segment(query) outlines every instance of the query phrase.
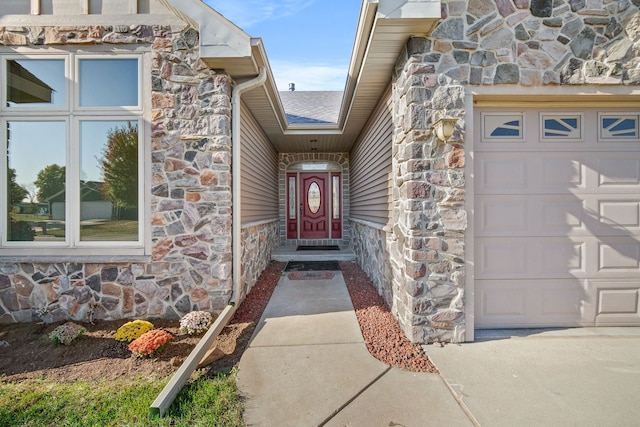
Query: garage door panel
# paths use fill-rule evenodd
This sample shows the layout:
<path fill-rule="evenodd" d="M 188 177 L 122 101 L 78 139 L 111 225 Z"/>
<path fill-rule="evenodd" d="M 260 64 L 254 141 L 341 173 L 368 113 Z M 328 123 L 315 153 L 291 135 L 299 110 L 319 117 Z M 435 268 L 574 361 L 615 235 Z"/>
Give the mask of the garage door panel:
<path fill-rule="evenodd" d="M 640 283 L 636 282 L 608 282 L 595 284 L 598 299 L 596 320 L 596 324 L 610 326 L 619 325 L 640 324 Z"/>
<path fill-rule="evenodd" d="M 541 153 L 531 152 L 517 152 L 513 153 L 495 152 L 484 152 L 476 158 L 476 171 L 475 190 L 476 194 L 571 194 L 589 192 L 589 182 L 593 183 L 590 187 L 597 188 L 597 176 L 585 159 L 576 159 L 574 153 L 555 153 L 556 157 L 541 157 Z"/>
<path fill-rule="evenodd" d="M 624 194 L 612 195 L 590 194 L 563 196 L 539 196 L 533 195 L 528 198 L 530 209 L 529 216 L 531 220 L 528 227 L 531 236 L 636 236 L 640 235 L 640 193 L 632 195 Z"/>
<path fill-rule="evenodd" d="M 604 154 L 595 161 L 594 169 L 598 172 L 598 187 L 607 191 L 616 190 L 631 190 L 636 191 L 640 190 L 640 153 L 626 153 Z"/>
<path fill-rule="evenodd" d="M 635 277 L 640 281 L 640 242 L 637 238 L 624 236 L 616 237 L 575 236 L 561 237 L 542 237 L 532 238 L 525 237 L 498 237 L 476 238 L 476 277 L 480 279 L 500 279 L 505 277 L 526 279 L 533 278 L 591 278 L 595 279 Z"/>
<path fill-rule="evenodd" d="M 541 183 L 540 188 L 544 193 L 565 193 L 572 189 L 580 189 L 584 190 L 586 188 L 588 168 L 583 159 L 576 159 L 574 153 L 569 154 L 565 153 L 556 153 L 556 156 L 541 156 L 541 175 L 538 181 Z"/>
<path fill-rule="evenodd" d="M 582 234 L 586 231 L 585 224 L 585 200 L 578 199 L 574 196 L 563 196 L 557 197 L 543 196 L 539 196 L 537 205 L 540 210 L 539 221 L 537 221 L 537 228 L 533 230 L 535 234 L 540 235 L 571 235 Z"/>
<path fill-rule="evenodd" d="M 580 237 L 566 238 L 544 237 L 533 239 L 526 237 L 516 238 L 504 238 L 488 238 L 476 239 L 476 277 L 480 279 L 501 279 L 506 277 L 526 279 L 537 278 L 554 278 L 587 277 L 595 273 L 588 270 L 589 264 L 589 258 L 594 259 L 596 241 Z"/>
<path fill-rule="evenodd" d="M 526 239 L 504 239 L 494 238 L 492 239 L 483 239 L 477 241 L 478 247 L 478 259 L 476 275 L 480 278 L 499 278 L 507 276 L 511 277 L 528 277 L 532 274 L 530 270 L 533 256 L 533 249 Z"/>
<path fill-rule="evenodd" d="M 618 238 L 608 238 L 598 242 L 598 264 L 599 272 L 611 274 L 616 272 L 620 274 L 640 274 L 640 243 L 637 239 L 630 237 L 622 237 Z"/>
<path fill-rule="evenodd" d="M 574 195 L 562 196 L 548 196 L 532 195 L 528 196 L 488 195 L 477 199 L 476 204 L 477 208 L 475 218 L 476 236 L 528 236 L 589 235 L 593 232 L 588 228 L 598 227 L 599 216 L 592 213 L 597 210 L 597 198 L 592 197 L 583 201 Z"/>
<path fill-rule="evenodd" d="M 530 217 L 529 213 L 531 209 L 526 198 L 516 197 L 505 197 L 495 196 L 482 201 L 479 206 L 476 225 L 481 235 L 503 235 L 526 234 L 530 231 Z M 536 213 L 533 213 L 534 218 Z"/>
<path fill-rule="evenodd" d="M 476 179 L 477 191 L 482 192 L 490 192 L 499 194 L 504 192 L 509 193 L 526 191 L 528 178 L 527 175 L 528 169 L 527 160 L 519 153 L 509 154 L 494 153 L 488 158 L 484 158 L 479 161 L 478 170 Z"/>
<path fill-rule="evenodd" d="M 586 295 L 582 287 L 573 285 L 567 286 L 555 286 L 555 284 L 550 284 L 539 289 L 541 302 L 540 313 L 542 318 L 559 317 L 568 320 L 580 321 L 582 319 L 575 314 L 580 312 L 583 302 L 586 302 Z"/>
<path fill-rule="evenodd" d="M 481 328 L 504 327 L 539 327 L 562 326 L 570 327 L 583 326 L 589 323 L 583 314 L 593 311 L 594 303 L 589 298 L 583 281 L 574 279 L 549 281 L 541 286 L 537 280 L 516 280 L 477 281 L 479 288 L 475 296 L 476 327 Z"/>
<path fill-rule="evenodd" d="M 584 276 L 587 274 L 585 257 L 586 253 L 586 242 L 559 241 L 555 239 L 547 242 L 541 242 L 541 258 L 540 273 L 550 276 L 557 277 L 561 277 L 566 275 L 573 276 Z"/>
<path fill-rule="evenodd" d="M 476 171 L 475 190 L 476 194 L 607 194 L 611 192 L 626 194 L 640 191 L 640 153 L 632 151 L 613 153 L 596 151 L 575 153 L 569 152 L 545 153 L 524 151 L 511 153 L 499 152 L 481 152 L 476 161 Z"/>
<path fill-rule="evenodd" d="M 638 113 L 618 109 L 601 111 L 594 107 L 566 113 L 559 109 L 548 108 L 544 110 L 501 111 L 485 110 L 476 119 L 476 126 L 484 126 L 474 144 L 474 269 L 476 326 L 481 327 L 523 327 L 613 325 L 640 325 L 640 142 L 636 134 L 622 137 L 609 131 L 624 119 L 637 124 Z"/>
<path fill-rule="evenodd" d="M 610 234 L 616 234 L 615 231 L 623 231 L 626 235 L 630 232 L 636 233 L 640 231 L 640 200 L 600 200 L 598 208 L 600 219 L 601 232 L 605 233 L 611 228 Z"/>
<path fill-rule="evenodd" d="M 527 289 L 509 287 L 509 283 L 496 283 L 491 286 L 485 286 L 480 294 L 481 302 L 479 306 L 484 318 L 492 318 L 507 317 L 513 320 L 517 319 L 522 321 L 526 318 L 527 294 Z"/>

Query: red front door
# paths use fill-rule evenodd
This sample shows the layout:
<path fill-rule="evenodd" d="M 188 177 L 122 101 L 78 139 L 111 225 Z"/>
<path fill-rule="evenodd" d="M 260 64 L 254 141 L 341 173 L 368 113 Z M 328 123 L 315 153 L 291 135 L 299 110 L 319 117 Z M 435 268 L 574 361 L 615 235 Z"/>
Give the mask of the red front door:
<path fill-rule="evenodd" d="M 300 173 L 301 195 L 300 196 L 301 212 L 301 216 L 300 239 L 324 239 L 329 238 L 328 195 L 327 191 L 328 187 L 328 173 Z"/>

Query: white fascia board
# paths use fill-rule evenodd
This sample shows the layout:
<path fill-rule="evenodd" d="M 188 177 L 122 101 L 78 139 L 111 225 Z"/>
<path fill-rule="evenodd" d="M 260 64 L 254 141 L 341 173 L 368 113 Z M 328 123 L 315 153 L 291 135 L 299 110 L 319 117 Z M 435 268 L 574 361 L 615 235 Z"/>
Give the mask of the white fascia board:
<path fill-rule="evenodd" d="M 441 4 L 440 0 L 378 0 L 378 16 L 381 18 L 388 18 L 395 19 L 399 18 L 408 19 L 417 19 L 432 18 L 441 19 Z"/>
<path fill-rule="evenodd" d="M 236 58 L 251 57 L 251 37 L 238 27 L 219 13 L 205 4 L 200 0 L 159 0 L 162 2 L 167 3 L 189 18 L 191 24 L 195 23 L 200 33 L 200 40 L 201 56 L 204 58 Z"/>
<path fill-rule="evenodd" d="M 270 104 L 276 120 L 282 132 L 284 132 L 287 127 L 288 120 L 287 122 L 286 114 L 272 71 L 265 49 L 263 42 L 261 38 L 252 38 L 251 42 L 253 49 L 253 58 L 255 59 L 257 67 L 265 68 L 267 75 L 266 81 L 262 87 L 265 91 L 268 101 Z"/>
<path fill-rule="evenodd" d="M 342 103 L 338 117 L 338 123 L 341 128 L 345 127 L 353 102 L 355 93 L 370 42 L 376 18 L 378 5 L 378 0 L 364 0 L 360 12 L 348 73 Z"/>

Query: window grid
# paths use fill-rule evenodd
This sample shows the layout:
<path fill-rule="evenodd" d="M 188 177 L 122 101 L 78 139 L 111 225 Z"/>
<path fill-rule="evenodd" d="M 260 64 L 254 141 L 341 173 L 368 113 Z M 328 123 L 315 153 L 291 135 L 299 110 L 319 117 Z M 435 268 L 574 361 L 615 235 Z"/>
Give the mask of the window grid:
<path fill-rule="evenodd" d="M 45 248 L 59 247 L 64 254 L 66 249 L 72 250 L 80 248 L 125 248 L 140 249 L 144 247 L 144 195 L 142 190 L 144 186 L 143 144 L 144 138 L 142 95 L 142 54 L 77 54 L 72 52 L 67 54 L 41 55 L 0 55 L 2 82 L 8 82 L 9 66 L 13 67 L 11 73 L 16 74 L 14 63 L 42 65 L 49 61 L 64 61 L 65 84 L 63 105 L 46 105 L 46 95 L 31 104 L 27 104 L 30 98 L 25 95 L 15 103 L 9 105 L 10 92 L 25 79 L 17 83 L 10 89 L 7 83 L 0 84 L 0 125 L 3 129 L 0 144 L 7 155 L 0 156 L 0 173 L 7 178 L 9 163 L 9 123 L 50 122 L 61 121 L 65 123 L 65 175 L 64 218 L 65 230 L 63 239 L 56 241 L 17 241 L 9 236 L 9 184 L 0 185 L 0 198 L 3 207 L 0 211 L 0 254 L 7 248 L 17 249 L 16 253 L 20 253 L 20 248 L 29 249 L 29 253 L 37 255 L 40 248 L 48 255 L 52 252 Z M 102 122 L 110 120 L 116 123 L 132 123 L 137 129 L 137 207 L 132 215 L 137 217 L 134 227 L 135 239 L 114 240 L 107 237 L 100 237 L 93 241 L 80 241 L 80 218 L 82 214 L 81 193 L 89 187 L 81 182 L 80 126 L 82 122 Z M 136 72 L 130 79 L 135 87 L 135 105 L 116 105 L 83 107 L 79 106 L 79 81 L 78 64 L 85 59 L 93 60 L 104 59 L 117 68 L 120 59 Z M 19 69 L 20 77 L 25 77 L 43 87 L 51 87 L 38 81 L 37 75 Z M 24 92 L 34 92 L 33 87 Z M 50 218 L 53 212 L 47 212 Z"/>

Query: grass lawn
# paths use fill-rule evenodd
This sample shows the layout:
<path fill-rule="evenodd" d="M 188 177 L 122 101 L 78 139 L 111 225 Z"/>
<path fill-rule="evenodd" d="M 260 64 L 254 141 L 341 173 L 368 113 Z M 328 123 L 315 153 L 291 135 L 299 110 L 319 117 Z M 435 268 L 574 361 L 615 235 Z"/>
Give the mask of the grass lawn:
<path fill-rule="evenodd" d="M 113 241 L 118 240 L 125 241 L 138 240 L 138 221 L 130 220 L 115 220 L 111 221 L 100 222 L 93 224 L 81 224 L 81 236 L 82 240 L 98 241 L 102 240 Z"/>
<path fill-rule="evenodd" d="M 134 220 L 110 220 L 98 221 L 86 221 L 81 224 L 81 239 L 84 241 L 136 241 L 138 238 L 138 221 Z M 12 219 L 19 221 L 28 222 L 36 231 L 36 235 L 35 240 L 46 240 L 46 237 L 64 239 L 65 235 L 65 225 L 63 220 L 52 221 L 45 217 L 39 217 L 29 214 L 13 214 Z M 43 226 L 46 225 L 47 229 L 46 235 L 43 234 Z"/>
<path fill-rule="evenodd" d="M 236 386 L 235 371 L 228 375 L 222 375 L 212 378 L 202 375 L 185 386 L 163 418 L 149 418 L 148 413 L 149 407 L 169 379 L 156 379 L 140 378 L 133 380 L 126 380 L 94 382 L 58 383 L 46 379 L 25 381 L 18 383 L 0 383 L 0 426 L 7 426 L 155 426 L 242 426 L 242 406 Z"/>
<path fill-rule="evenodd" d="M 46 215 L 28 214 L 23 214 L 11 212 L 11 218 L 17 221 L 44 221 L 49 219 L 50 218 Z"/>

